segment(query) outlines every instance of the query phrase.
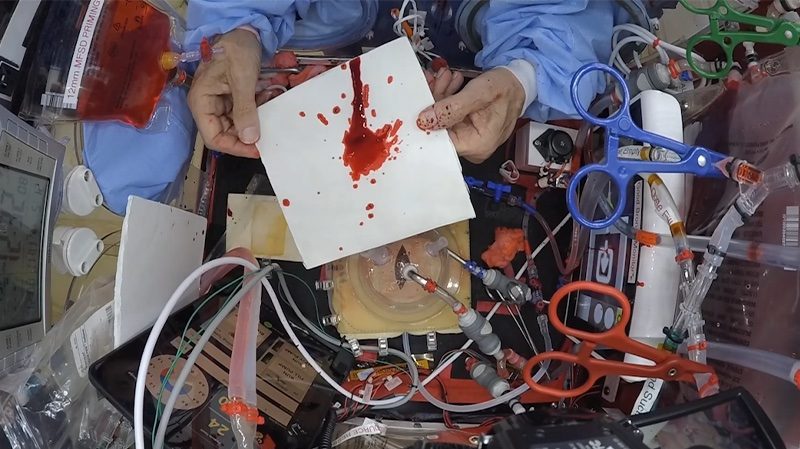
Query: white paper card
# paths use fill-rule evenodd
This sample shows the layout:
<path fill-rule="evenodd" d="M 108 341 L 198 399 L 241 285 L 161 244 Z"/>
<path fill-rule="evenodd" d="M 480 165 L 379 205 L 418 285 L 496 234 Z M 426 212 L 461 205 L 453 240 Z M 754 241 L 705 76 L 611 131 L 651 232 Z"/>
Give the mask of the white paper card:
<path fill-rule="evenodd" d="M 257 144 L 264 164 L 305 265 L 310 268 L 475 216 L 454 147 L 446 131 L 424 132 L 417 127 L 416 119 L 420 111 L 433 103 L 433 98 L 413 50 L 406 38 L 400 38 L 362 55 L 359 59 L 363 88 L 359 89 L 353 61 L 334 68 L 259 107 L 262 139 Z M 349 152 L 343 142 L 351 118 L 360 123 L 358 96 L 363 97 L 363 116 L 371 132 L 388 134 L 384 141 L 396 141 L 377 158 L 369 157 L 369 163 L 359 163 L 367 152 Z M 351 127 L 350 136 L 363 134 Z"/>

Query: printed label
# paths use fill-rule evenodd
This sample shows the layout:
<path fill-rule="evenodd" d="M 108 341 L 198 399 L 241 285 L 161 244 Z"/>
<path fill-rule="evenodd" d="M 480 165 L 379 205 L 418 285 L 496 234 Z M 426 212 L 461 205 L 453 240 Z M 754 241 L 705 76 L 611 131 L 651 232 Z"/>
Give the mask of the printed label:
<path fill-rule="evenodd" d="M 347 441 L 357 437 L 373 435 L 381 435 L 385 434 L 386 428 L 383 424 L 379 423 L 368 418 L 365 418 L 363 423 L 359 426 L 347 431 L 335 440 L 332 445 L 334 447 L 338 446 Z"/>
<path fill-rule="evenodd" d="M 86 322 L 73 332 L 70 337 L 70 341 L 77 371 L 81 377 L 86 377 L 90 366 L 94 357 L 98 357 L 97 350 L 97 345 L 99 341 L 108 340 L 108 336 L 113 330 L 113 302 L 110 302 L 98 310 L 87 319 Z"/>
<path fill-rule="evenodd" d="M 650 378 L 645 381 L 642 390 L 632 408 L 632 414 L 646 413 L 652 410 L 655 405 L 664 382 L 662 379 Z"/>
<path fill-rule="evenodd" d="M 83 20 L 70 65 L 70 67 L 66 81 L 63 103 L 63 108 L 77 109 L 78 100 L 80 89 L 82 79 L 90 53 L 92 43 L 95 32 L 105 1 L 106 0 L 90 0 L 85 14 Z"/>

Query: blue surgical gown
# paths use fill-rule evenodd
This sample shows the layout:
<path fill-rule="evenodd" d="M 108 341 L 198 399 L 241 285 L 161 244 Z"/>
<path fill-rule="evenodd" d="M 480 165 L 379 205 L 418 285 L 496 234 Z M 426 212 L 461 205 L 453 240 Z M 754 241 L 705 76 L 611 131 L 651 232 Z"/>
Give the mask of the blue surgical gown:
<path fill-rule="evenodd" d="M 611 52 L 611 35 L 614 24 L 627 19 L 614 0 L 491 0 L 481 30 L 484 47 L 476 57 L 476 64 L 484 70 L 505 65 L 516 59 L 526 60 L 536 68 L 537 97 L 523 114 L 536 121 L 578 116 L 569 96 L 570 81 L 576 70 L 586 63 L 600 61 L 607 62 Z M 247 25 L 254 27 L 259 33 L 267 57 L 288 43 L 299 25 L 331 35 L 344 34 L 352 31 L 353 27 L 361 22 L 363 3 L 355 0 L 190 0 L 188 9 L 186 46 L 195 49 L 203 36 L 214 36 Z M 580 97 L 587 103 L 605 88 L 604 79 L 599 75 L 587 78 L 581 85 Z"/>

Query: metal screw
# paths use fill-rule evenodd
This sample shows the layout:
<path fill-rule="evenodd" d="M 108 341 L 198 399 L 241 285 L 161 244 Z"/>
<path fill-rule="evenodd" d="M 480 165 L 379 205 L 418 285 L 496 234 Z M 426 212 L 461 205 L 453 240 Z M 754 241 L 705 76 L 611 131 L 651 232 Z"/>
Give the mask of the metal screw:
<path fill-rule="evenodd" d="M 604 386 L 603 394 L 605 395 L 609 395 L 611 391 L 610 388 L 611 387 L 606 386 L 605 388 Z"/>
<path fill-rule="evenodd" d="M 792 31 L 788 30 L 786 30 L 784 34 L 786 38 L 787 39 L 791 39 L 793 38 L 793 34 Z"/>
<path fill-rule="evenodd" d="M 707 162 L 707 160 L 705 156 L 701 155 L 697 157 L 697 162 L 700 167 L 705 167 Z"/>
<path fill-rule="evenodd" d="M 668 375 L 669 377 L 673 377 L 677 374 L 677 370 L 674 368 L 673 368 L 668 371 Z"/>

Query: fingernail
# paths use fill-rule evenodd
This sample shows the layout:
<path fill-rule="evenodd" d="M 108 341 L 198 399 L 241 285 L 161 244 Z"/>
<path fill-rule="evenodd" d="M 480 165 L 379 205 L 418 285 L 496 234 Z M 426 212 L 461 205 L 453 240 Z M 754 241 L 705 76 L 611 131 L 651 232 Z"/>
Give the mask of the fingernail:
<path fill-rule="evenodd" d="M 417 124 L 419 128 L 427 130 L 434 128 L 437 121 L 436 113 L 432 107 L 428 107 L 421 112 L 418 117 Z"/>
<path fill-rule="evenodd" d="M 239 136 L 241 141 L 246 144 L 252 144 L 258 141 L 260 137 L 260 130 L 256 127 L 248 127 L 241 131 Z"/>

